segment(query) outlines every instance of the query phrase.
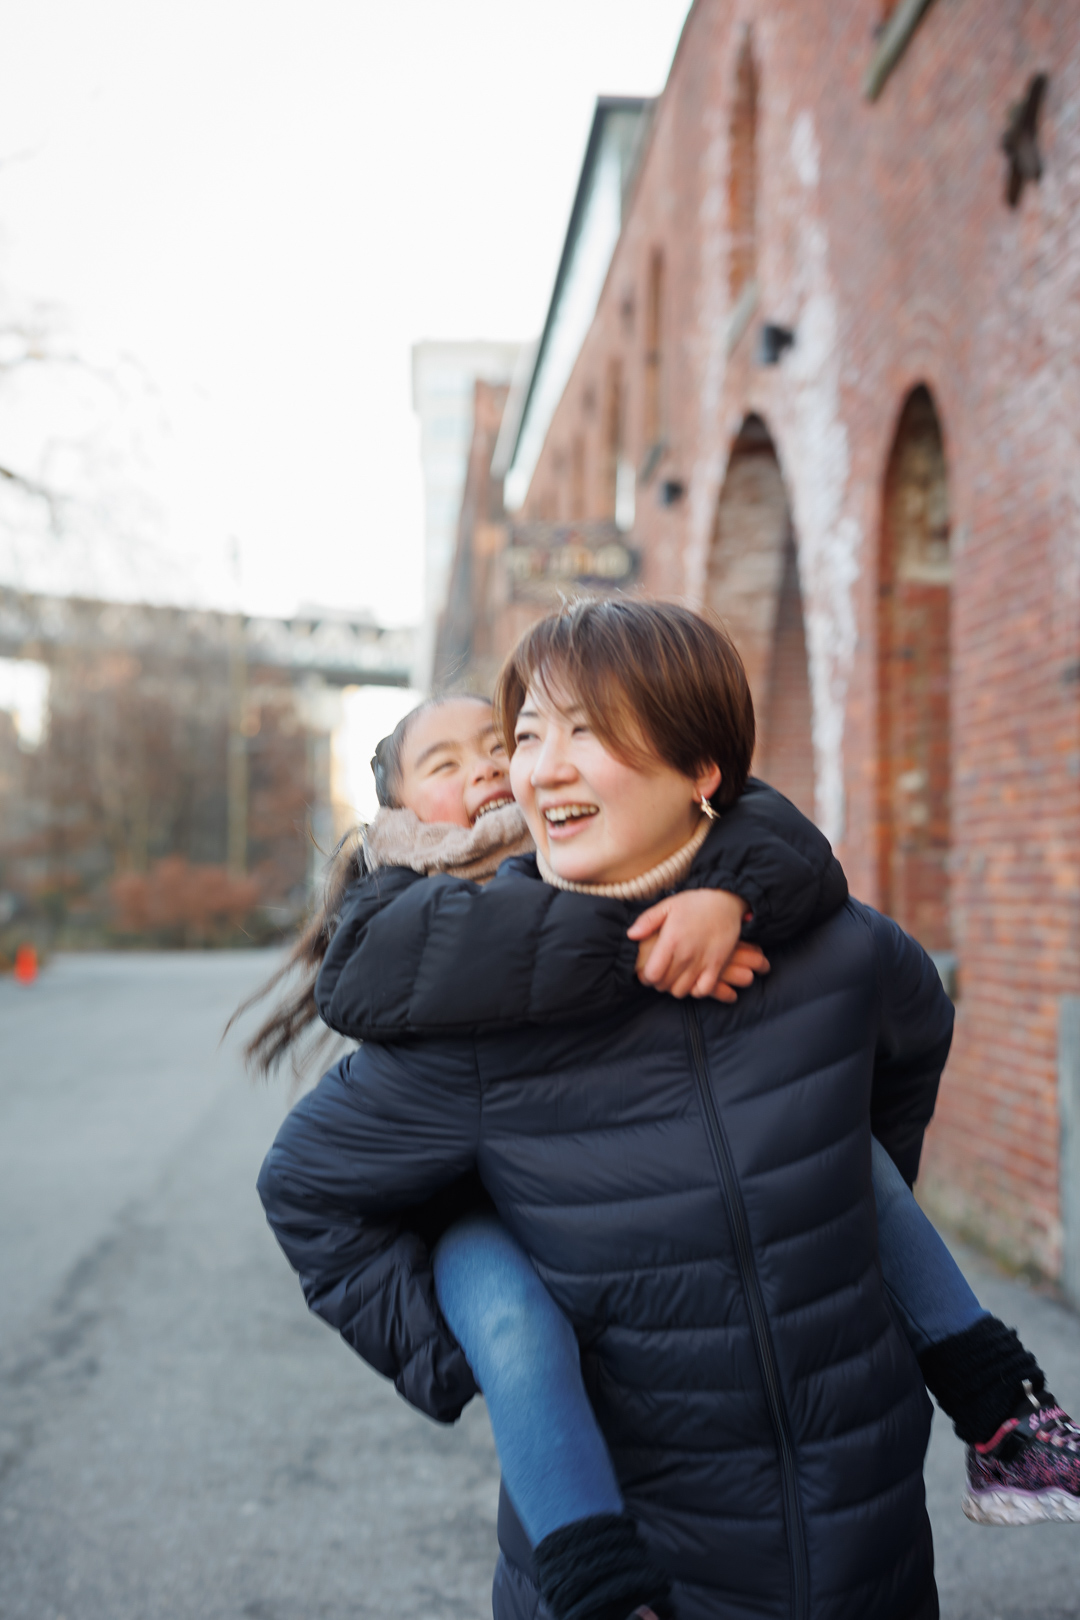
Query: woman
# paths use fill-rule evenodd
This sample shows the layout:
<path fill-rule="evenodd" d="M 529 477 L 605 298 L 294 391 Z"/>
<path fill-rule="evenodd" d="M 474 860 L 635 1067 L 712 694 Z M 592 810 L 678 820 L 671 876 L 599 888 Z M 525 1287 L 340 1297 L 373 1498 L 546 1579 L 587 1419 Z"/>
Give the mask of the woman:
<path fill-rule="evenodd" d="M 876 1250 L 871 1180 L 871 1128 L 911 1180 L 951 1034 L 951 1008 L 927 957 L 889 921 L 854 903 L 773 957 L 773 971 L 730 1007 L 631 991 L 619 1012 L 592 1018 L 579 996 L 567 1020 L 459 1036 L 438 1031 L 468 1026 L 470 990 L 505 971 L 513 941 L 477 940 L 470 958 L 440 956 L 439 880 L 427 885 L 432 921 L 415 982 L 443 992 L 433 1033 L 360 1048 L 293 1111 L 264 1167 L 259 1191 L 315 1308 L 346 1323 L 373 1307 L 356 1282 L 372 1276 L 368 1218 L 416 1205 L 477 1166 L 505 1224 L 527 1250 L 581 1342 L 586 1380 L 626 1501 L 674 1584 L 682 1620 L 721 1615 L 851 1616 L 912 1620 L 937 1613 L 921 1476 L 930 1412 L 917 1364 L 886 1302 Z M 716 630 L 679 609 L 622 603 L 587 605 L 533 630 L 506 666 L 497 695 L 503 732 L 515 745 L 510 775 L 539 852 L 489 885 L 485 895 L 581 885 L 643 898 L 686 878 L 708 829 L 708 812 L 738 799 L 753 750 L 753 715 L 738 655 Z M 346 960 L 324 974 L 319 1001 L 337 1024 L 350 996 L 367 1031 L 403 1029 L 400 963 L 359 983 Z M 504 1500 L 495 1605 L 499 1619 L 536 1612 L 535 1571 L 552 1599 L 551 1571 L 537 1565 Z M 573 1614 L 573 1558 L 559 1567 L 554 1610 Z M 430 1361 L 457 1348 L 434 1331 L 423 1352 Z M 388 1339 L 397 1327 L 392 1300 L 381 1301 Z M 581 972 L 592 971 L 586 937 Z"/>

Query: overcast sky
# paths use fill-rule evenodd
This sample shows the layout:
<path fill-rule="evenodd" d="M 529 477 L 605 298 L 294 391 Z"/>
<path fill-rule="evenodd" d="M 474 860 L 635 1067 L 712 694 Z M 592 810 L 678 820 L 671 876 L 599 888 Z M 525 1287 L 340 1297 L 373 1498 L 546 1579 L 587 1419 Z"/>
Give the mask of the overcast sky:
<path fill-rule="evenodd" d="M 301 601 L 374 610 L 385 622 L 414 622 L 420 607 L 421 484 L 409 388 L 409 346 L 420 338 L 530 338 L 542 324 L 597 93 L 655 93 L 663 86 L 688 0 L 211 0 L 8 0 L 3 9 L 3 94 L 0 98 L 0 289 L 8 308 L 48 303 L 53 330 L 97 369 L 0 375 L 0 459 L 35 473 L 50 445 L 49 468 L 91 497 L 59 538 L 10 498 L 0 510 L 0 580 L 24 585 L 227 602 L 236 577 L 249 609 L 290 613 Z"/>

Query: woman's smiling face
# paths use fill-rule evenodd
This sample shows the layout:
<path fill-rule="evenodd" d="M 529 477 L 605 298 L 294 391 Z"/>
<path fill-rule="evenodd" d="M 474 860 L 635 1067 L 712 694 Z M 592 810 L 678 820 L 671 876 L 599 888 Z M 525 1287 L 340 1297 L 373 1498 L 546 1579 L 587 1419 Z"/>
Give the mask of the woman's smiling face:
<path fill-rule="evenodd" d="M 403 750 L 399 801 L 424 823 L 448 823 L 470 828 L 486 812 L 512 802 L 506 752 L 494 729 L 490 706 L 471 698 L 445 700 L 422 711 L 410 725 Z"/>
<path fill-rule="evenodd" d="M 515 725 L 515 749 L 510 764 L 510 783 L 538 848 L 553 871 L 566 881 L 593 884 L 622 882 L 639 876 L 678 851 L 690 839 L 701 817 L 699 794 L 711 795 L 719 785 L 720 771 L 710 766 L 696 780 L 683 775 L 654 754 L 639 766 L 613 756 L 591 729 L 586 716 L 569 695 L 547 693 L 535 682 L 530 688 Z"/>

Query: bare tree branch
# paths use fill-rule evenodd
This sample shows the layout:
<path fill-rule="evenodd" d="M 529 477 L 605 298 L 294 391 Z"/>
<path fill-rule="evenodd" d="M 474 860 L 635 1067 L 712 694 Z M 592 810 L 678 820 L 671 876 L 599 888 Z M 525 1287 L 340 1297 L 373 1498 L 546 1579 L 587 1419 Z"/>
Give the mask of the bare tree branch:
<path fill-rule="evenodd" d="M 79 398 L 65 385 L 85 378 L 99 391 L 95 407 L 81 408 L 81 415 L 93 417 L 93 431 L 46 442 L 32 458 L 38 464 L 21 472 L 17 464 L 27 465 L 27 456 L 0 442 L 0 489 L 7 487 L 36 503 L 46 515 L 50 531 L 58 539 L 87 524 L 101 526 L 117 539 L 116 491 L 92 493 L 104 474 L 115 472 L 116 453 L 102 440 L 101 424 L 104 417 L 123 416 L 136 395 L 143 400 L 155 397 L 157 390 L 137 359 L 130 356 L 113 357 L 104 365 L 83 353 L 64 330 L 63 311 L 49 303 L 12 300 L 0 284 L 0 388 L 6 393 L 19 377 L 66 377 L 60 385 L 61 398 Z M 102 391 L 112 398 L 112 413 L 101 411 Z M 88 486 L 84 474 L 92 465 L 95 474 Z M 133 490 L 121 490 L 130 505 Z M 58 456 L 64 467 L 53 472 Z M 122 487 L 130 481 L 127 472 L 121 478 Z M 6 460 L 9 453 L 17 465 Z"/>
<path fill-rule="evenodd" d="M 0 320 L 0 375 L 18 370 L 28 365 L 73 368 L 115 388 L 116 380 L 112 370 L 92 364 L 76 350 L 56 347 L 54 333 L 45 315 L 39 311 L 33 320 Z"/>
<path fill-rule="evenodd" d="M 54 530 L 58 529 L 61 521 L 64 498 L 53 489 L 0 464 L 0 479 L 7 481 L 27 495 L 44 503 L 49 511 L 50 525 Z"/>

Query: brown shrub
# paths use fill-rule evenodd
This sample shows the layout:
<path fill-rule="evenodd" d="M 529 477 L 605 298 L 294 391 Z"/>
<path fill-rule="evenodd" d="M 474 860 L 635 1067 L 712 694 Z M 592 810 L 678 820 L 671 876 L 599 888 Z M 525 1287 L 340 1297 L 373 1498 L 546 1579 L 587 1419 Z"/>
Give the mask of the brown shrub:
<path fill-rule="evenodd" d="M 147 873 L 128 872 L 111 880 L 110 895 L 117 932 L 157 943 L 190 946 L 225 944 L 245 935 L 245 926 L 262 897 L 257 879 L 232 877 L 223 866 L 193 864 L 178 855 L 158 860 Z"/>

